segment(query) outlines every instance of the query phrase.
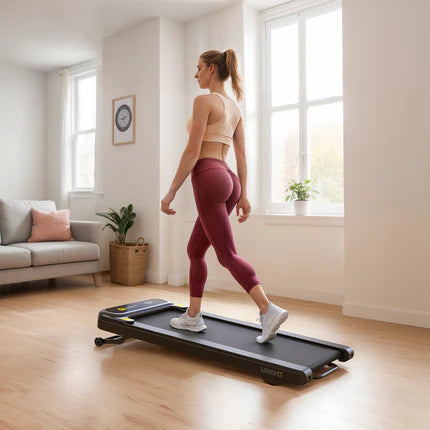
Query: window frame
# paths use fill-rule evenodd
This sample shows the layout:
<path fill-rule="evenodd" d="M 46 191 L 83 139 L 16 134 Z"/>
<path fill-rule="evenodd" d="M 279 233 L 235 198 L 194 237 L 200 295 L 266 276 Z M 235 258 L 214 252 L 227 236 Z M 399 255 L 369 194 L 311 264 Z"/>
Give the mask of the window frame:
<path fill-rule="evenodd" d="M 71 148 L 70 152 L 71 156 L 71 188 L 70 192 L 74 193 L 85 192 L 95 192 L 96 180 L 95 174 L 97 149 L 97 131 L 99 95 L 99 68 L 97 64 L 86 67 L 78 68 L 70 72 L 71 82 L 71 135 L 70 142 Z M 81 131 L 78 130 L 78 102 L 78 82 L 83 79 L 95 76 L 96 82 L 95 113 L 96 117 L 95 126 L 94 128 Z M 94 133 L 94 187 L 78 187 L 76 178 L 77 176 L 77 141 L 79 135 L 89 134 Z"/>
<path fill-rule="evenodd" d="M 263 97 L 262 123 L 262 176 L 263 180 L 262 191 L 263 213 L 270 214 L 294 215 L 293 206 L 284 202 L 280 203 L 271 203 L 271 196 L 272 192 L 271 185 L 271 153 L 272 149 L 271 142 L 271 117 L 274 112 L 299 109 L 299 131 L 300 181 L 310 176 L 309 154 L 307 144 L 307 111 L 310 107 L 332 103 L 344 102 L 344 95 L 330 97 L 309 101 L 305 101 L 306 89 L 306 49 L 305 45 L 306 35 L 305 20 L 312 17 L 342 9 L 342 4 L 340 0 L 302 0 L 291 3 L 286 3 L 276 7 L 265 10 L 260 13 L 262 41 L 261 47 L 262 57 L 262 84 L 261 93 Z M 298 23 L 298 30 L 299 97 L 298 102 L 280 106 L 272 107 L 271 96 L 272 98 L 271 64 L 271 30 L 289 24 Z M 327 208 L 315 213 L 310 212 L 308 216 L 344 216 L 344 209 L 340 212 L 334 208 Z"/>

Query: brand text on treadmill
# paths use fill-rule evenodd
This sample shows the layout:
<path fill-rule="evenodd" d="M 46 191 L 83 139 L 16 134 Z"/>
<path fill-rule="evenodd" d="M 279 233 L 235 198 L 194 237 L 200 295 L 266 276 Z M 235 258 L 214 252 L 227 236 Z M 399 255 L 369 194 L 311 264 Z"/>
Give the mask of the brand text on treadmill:
<path fill-rule="evenodd" d="M 281 378 L 283 374 L 283 372 L 281 371 L 279 371 L 265 367 L 261 367 L 261 372 L 264 373 Z"/>

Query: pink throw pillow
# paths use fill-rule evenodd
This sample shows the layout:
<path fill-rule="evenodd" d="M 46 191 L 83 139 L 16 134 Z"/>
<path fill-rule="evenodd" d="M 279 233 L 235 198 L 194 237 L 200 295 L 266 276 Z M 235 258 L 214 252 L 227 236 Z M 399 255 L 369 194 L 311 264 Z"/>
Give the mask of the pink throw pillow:
<path fill-rule="evenodd" d="M 74 240 L 71 234 L 70 223 L 70 209 L 66 209 L 50 212 L 38 210 L 31 208 L 32 214 L 32 227 L 31 236 L 28 240 L 28 242 L 55 241 L 72 241 Z"/>

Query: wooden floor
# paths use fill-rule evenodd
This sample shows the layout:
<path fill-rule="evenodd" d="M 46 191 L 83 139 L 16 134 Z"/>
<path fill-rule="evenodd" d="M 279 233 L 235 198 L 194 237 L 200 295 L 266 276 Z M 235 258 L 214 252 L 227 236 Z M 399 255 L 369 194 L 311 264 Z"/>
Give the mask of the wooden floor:
<path fill-rule="evenodd" d="M 270 386 L 259 377 L 229 366 L 137 340 L 130 340 L 121 345 L 104 345 L 101 349 L 94 346 L 94 337 L 110 335 L 96 328 L 99 309 L 149 298 L 162 298 L 187 305 L 188 288 L 151 284 L 133 287 L 110 284 L 109 275 L 105 273 L 100 286 L 95 287 L 90 275 L 58 279 L 54 286 L 42 281 L 0 287 L 0 429 L 146 429 L 190 430 L 293 429 L 369 429 L 373 430 L 428 429 L 430 421 L 430 330 L 426 329 L 343 316 L 339 306 L 269 296 L 271 300 L 290 311 L 289 318 L 280 329 L 351 346 L 355 351 L 355 358 L 339 364 L 340 369 L 321 380 L 313 380 L 305 386 L 286 385 Z M 255 323 L 258 316 L 257 308 L 249 297 L 238 288 L 238 292 L 205 292 L 202 310 Z"/>

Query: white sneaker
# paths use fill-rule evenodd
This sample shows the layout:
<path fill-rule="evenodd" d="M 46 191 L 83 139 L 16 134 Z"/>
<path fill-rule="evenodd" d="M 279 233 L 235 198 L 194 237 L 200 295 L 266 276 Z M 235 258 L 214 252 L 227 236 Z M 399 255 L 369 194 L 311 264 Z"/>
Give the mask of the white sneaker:
<path fill-rule="evenodd" d="M 258 343 L 263 343 L 267 342 L 271 340 L 275 337 L 280 326 L 288 317 L 288 311 L 276 305 L 269 301 L 268 311 L 264 314 L 259 311 L 259 317 L 257 320 L 261 322 L 262 328 L 262 335 L 257 337 L 256 339 Z"/>
<path fill-rule="evenodd" d="M 194 332 L 199 332 L 206 329 L 208 327 L 204 323 L 203 318 L 200 311 L 195 317 L 190 317 L 188 313 L 188 309 L 179 317 L 170 319 L 170 326 L 179 329 L 188 330 Z"/>

